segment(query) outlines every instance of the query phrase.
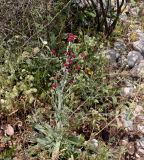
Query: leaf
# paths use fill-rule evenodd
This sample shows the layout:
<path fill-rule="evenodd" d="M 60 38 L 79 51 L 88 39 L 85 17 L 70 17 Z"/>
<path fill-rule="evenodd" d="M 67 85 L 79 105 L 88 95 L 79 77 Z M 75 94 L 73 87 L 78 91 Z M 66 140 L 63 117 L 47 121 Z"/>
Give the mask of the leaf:
<path fill-rule="evenodd" d="M 112 98 L 112 101 L 115 106 L 117 103 L 117 99 L 114 95 Z"/>
<path fill-rule="evenodd" d="M 69 140 L 71 144 L 75 145 L 79 145 L 78 146 L 84 143 L 85 140 L 83 136 L 81 135 L 79 136 L 72 136 L 68 137 L 68 141 Z"/>
<path fill-rule="evenodd" d="M 6 128 L 5 133 L 10 136 L 14 135 L 14 129 L 13 128 L 9 123 Z"/>
<path fill-rule="evenodd" d="M 38 124 L 35 125 L 34 128 L 45 135 L 50 137 L 51 138 L 55 136 L 55 134 L 53 130 L 50 125 L 49 125 L 45 123 L 45 124 L 42 125 Z"/>
<path fill-rule="evenodd" d="M 45 146 L 49 146 L 51 143 L 51 141 L 46 140 L 48 139 L 42 138 L 37 138 L 36 140 L 40 145 Z"/>
<path fill-rule="evenodd" d="M 59 158 L 59 153 L 61 142 L 62 141 L 57 141 L 54 147 L 54 149 L 52 153 L 52 158 L 50 159 L 54 160 L 58 160 Z"/>
<path fill-rule="evenodd" d="M 33 127 L 42 133 L 46 135 L 47 134 L 46 131 L 42 125 L 38 124 L 37 124 Z"/>
<path fill-rule="evenodd" d="M 96 14 L 92 12 L 85 11 L 85 13 L 89 16 L 94 17 L 92 18 L 96 17 Z"/>

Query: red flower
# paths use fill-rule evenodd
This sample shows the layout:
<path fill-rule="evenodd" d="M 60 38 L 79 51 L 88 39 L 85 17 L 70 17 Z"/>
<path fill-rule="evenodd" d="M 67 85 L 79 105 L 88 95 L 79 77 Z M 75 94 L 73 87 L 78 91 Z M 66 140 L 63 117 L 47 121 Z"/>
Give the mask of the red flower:
<path fill-rule="evenodd" d="M 78 64 L 76 67 L 76 70 L 80 70 L 81 68 L 80 64 L 79 66 Z"/>
<path fill-rule="evenodd" d="M 72 60 L 69 58 L 65 61 L 67 61 L 67 63 L 72 64 Z"/>
<path fill-rule="evenodd" d="M 70 58 L 75 58 L 75 55 L 73 54 L 69 55 L 72 57 Z"/>
<path fill-rule="evenodd" d="M 56 55 L 56 50 L 52 50 L 51 53 L 52 55 Z"/>
<path fill-rule="evenodd" d="M 64 63 L 64 64 L 65 67 L 69 67 L 71 65 L 68 63 Z"/>
<path fill-rule="evenodd" d="M 52 89 L 55 90 L 58 86 L 58 84 L 57 83 L 53 83 L 52 85 Z"/>
<path fill-rule="evenodd" d="M 67 54 L 65 55 L 71 55 L 71 52 L 69 51 L 64 52 Z"/>
<path fill-rule="evenodd" d="M 73 42 L 76 38 L 77 40 L 77 36 L 71 33 L 69 33 L 68 36 L 67 41 L 69 42 Z"/>
<path fill-rule="evenodd" d="M 76 82 L 76 80 L 74 79 L 72 79 L 68 82 L 71 84 L 77 83 Z"/>

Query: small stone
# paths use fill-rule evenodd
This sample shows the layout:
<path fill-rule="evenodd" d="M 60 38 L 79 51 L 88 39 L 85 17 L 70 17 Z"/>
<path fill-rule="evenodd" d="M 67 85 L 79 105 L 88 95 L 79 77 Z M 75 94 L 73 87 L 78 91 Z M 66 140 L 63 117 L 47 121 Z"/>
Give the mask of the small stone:
<path fill-rule="evenodd" d="M 136 160 L 141 160 L 140 157 L 141 156 L 136 153 L 135 157 L 136 155 L 136 158 L 139 158 Z"/>
<path fill-rule="evenodd" d="M 118 60 L 118 64 L 122 66 L 126 66 L 127 64 L 127 59 L 125 55 L 122 55 Z"/>
<path fill-rule="evenodd" d="M 137 127 L 138 131 L 142 133 L 143 135 L 144 133 L 144 125 L 137 125 Z"/>
<path fill-rule="evenodd" d="M 95 147 L 98 147 L 98 140 L 94 139 L 92 139 L 91 142 Z"/>
<path fill-rule="evenodd" d="M 13 128 L 9 123 L 6 128 L 5 133 L 10 136 L 14 135 L 14 129 Z"/>
<path fill-rule="evenodd" d="M 135 42 L 133 42 L 133 48 L 138 51 L 142 54 L 144 54 L 144 40 L 139 40 Z"/>
<path fill-rule="evenodd" d="M 130 142 L 132 143 L 129 143 L 128 148 L 128 153 L 132 155 L 134 154 L 135 150 L 134 143 Z"/>
<path fill-rule="evenodd" d="M 126 146 L 128 145 L 128 139 L 125 139 L 121 140 L 121 145 Z"/>
<path fill-rule="evenodd" d="M 144 41 L 144 32 L 142 30 L 138 29 L 135 31 L 137 33 L 138 39 Z"/>
<path fill-rule="evenodd" d="M 131 8 L 130 11 L 131 16 L 138 16 L 139 8 L 135 7 L 133 8 Z"/>
<path fill-rule="evenodd" d="M 126 87 L 130 87 L 137 88 L 133 85 L 135 84 L 132 84 L 129 80 L 125 80 Z"/>
<path fill-rule="evenodd" d="M 132 68 L 131 73 L 133 77 L 144 78 L 144 60 L 141 60 L 139 64 L 135 65 L 133 69 Z"/>
<path fill-rule="evenodd" d="M 136 141 L 137 143 L 137 147 L 140 148 L 144 148 L 144 137 L 141 138 Z"/>
<path fill-rule="evenodd" d="M 138 7 L 141 8 L 139 10 L 139 14 L 138 12 L 139 16 L 144 16 L 144 3 L 140 3 L 142 4 Z"/>
<path fill-rule="evenodd" d="M 135 108 L 135 109 L 133 113 L 134 117 L 141 115 L 142 111 L 143 111 L 143 107 L 139 105 L 138 104 Z"/>
<path fill-rule="evenodd" d="M 132 120 L 128 120 L 124 119 L 123 122 L 123 124 L 124 128 L 125 128 L 130 131 L 134 130 L 133 129 L 133 121 Z"/>
<path fill-rule="evenodd" d="M 136 120 L 140 122 L 144 122 L 144 115 L 137 115 Z M 143 113 L 143 111 L 140 112 Z M 139 112 L 139 114 L 140 114 L 140 113 Z"/>
<path fill-rule="evenodd" d="M 138 148 L 138 152 L 143 155 L 144 155 L 144 149 L 140 148 L 139 150 Z"/>
<path fill-rule="evenodd" d="M 85 147 L 86 145 L 88 149 L 93 151 L 96 152 L 97 150 L 98 145 L 98 141 L 95 139 L 92 139 L 90 140 L 84 142 Z"/>
<path fill-rule="evenodd" d="M 113 49 L 108 50 L 106 52 L 106 57 L 111 61 L 109 62 L 116 63 L 117 62 L 120 56 L 120 54 Z"/>
<path fill-rule="evenodd" d="M 140 52 L 136 51 L 130 51 L 128 54 L 128 66 L 131 68 L 135 66 L 135 64 L 138 64 L 142 59 L 143 61 L 143 57 Z"/>
<path fill-rule="evenodd" d="M 119 39 L 121 40 L 116 41 L 114 44 L 114 49 L 117 50 L 121 51 L 122 50 L 126 49 L 126 46 L 123 40 Z"/>
<path fill-rule="evenodd" d="M 120 20 L 123 22 L 126 22 L 128 18 L 129 17 L 125 14 L 123 14 L 120 16 Z"/>
<path fill-rule="evenodd" d="M 124 96 L 131 97 L 133 96 L 134 88 L 133 86 L 129 86 L 131 87 L 126 87 L 122 88 L 122 93 Z"/>

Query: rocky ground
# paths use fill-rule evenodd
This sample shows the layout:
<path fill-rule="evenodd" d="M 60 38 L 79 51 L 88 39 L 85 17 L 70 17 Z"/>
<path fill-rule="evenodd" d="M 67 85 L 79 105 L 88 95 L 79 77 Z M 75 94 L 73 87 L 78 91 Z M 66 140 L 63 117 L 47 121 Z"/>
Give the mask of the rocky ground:
<path fill-rule="evenodd" d="M 144 18 L 142 22 L 139 17 L 144 17 L 144 3 L 139 3 L 137 7 L 129 6 L 129 16 L 124 13 L 121 17 L 121 20 L 124 24 L 129 26 L 128 29 L 127 37 L 116 41 L 113 48 L 107 50 L 107 56 L 113 65 L 115 69 L 115 73 L 120 73 L 125 75 L 123 77 L 124 85 L 121 90 L 121 95 L 127 97 L 129 105 L 121 110 L 117 119 L 117 125 L 124 127 L 127 134 L 121 140 L 120 144 L 126 146 L 127 150 L 127 154 L 125 155 L 125 159 L 130 160 L 134 159 L 139 160 L 144 160 L 144 102 L 143 104 L 144 96 L 144 41 L 144 28 L 143 24 L 144 22 Z"/>

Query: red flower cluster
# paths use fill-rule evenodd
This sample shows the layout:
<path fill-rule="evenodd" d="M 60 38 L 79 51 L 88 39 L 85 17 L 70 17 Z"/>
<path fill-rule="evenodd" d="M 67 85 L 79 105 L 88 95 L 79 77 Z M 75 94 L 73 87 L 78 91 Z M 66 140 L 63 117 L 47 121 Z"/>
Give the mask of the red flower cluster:
<path fill-rule="evenodd" d="M 80 65 L 77 65 L 76 68 L 78 71 L 82 68 L 81 67 Z"/>
<path fill-rule="evenodd" d="M 51 53 L 52 55 L 56 55 L 56 50 L 52 50 Z"/>
<path fill-rule="evenodd" d="M 66 58 L 66 62 L 70 64 L 74 63 L 73 62 L 72 59 L 68 58 L 67 60 Z"/>
<path fill-rule="evenodd" d="M 70 51 L 66 51 L 65 54 L 69 56 L 73 53 Z"/>
<path fill-rule="evenodd" d="M 57 83 L 53 83 L 52 85 L 52 89 L 55 90 L 58 86 L 58 84 Z"/>
<path fill-rule="evenodd" d="M 63 64 L 64 68 L 64 72 L 70 74 L 73 69 L 73 67 L 72 66 L 76 57 L 71 51 L 67 50 L 67 51 L 61 53 L 65 54 L 64 59 L 66 56 L 66 59 L 64 63 Z M 70 42 L 75 42 L 73 41 L 77 39 L 77 36 L 71 33 L 70 32 L 67 36 L 67 41 Z M 52 89 L 54 90 L 58 87 L 58 83 L 53 83 L 51 86 Z M 57 55 L 57 51 L 53 49 L 52 51 L 51 49 L 51 55 L 52 55 L 56 56 Z M 79 71 L 81 70 L 81 66 L 79 65 L 75 66 L 74 65 L 75 70 Z M 70 83 L 74 83 L 76 81 L 74 80 L 70 80 L 69 84 Z M 63 60 L 63 57 L 62 58 Z M 57 81 L 57 78 L 56 79 Z"/>
<path fill-rule="evenodd" d="M 70 51 L 66 51 L 65 54 L 70 58 L 67 58 L 65 63 L 64 64 L 65 67 L 68 68 L 73 64 L 73 59 L 74 61 L 75 55 Z"/>
<path fill-rule="evenodd" d="M 70 51 L 66 51 L 65 54 L 69 56 L 70 56 L 70 58 L 74 59 L 75 57 L 75 55 Z"/>
<path fill-rule="evenodd" d="M 68 63 L 64 63 L 64 67 L 67 67 L 65 68 L 70 67 L 70 64 Z"/>
<path fill-rule="evenodd" d="M 76 38 L 77 40 L 77 36 L 71 33 L 69 33 L 67 39 L 68 42 L 73 42 Z"/>
<path fill-rule="evenodd" d="M 64 67 L 66 67 L 68 69 L 72 66 L 74 58 L 75 59 L 76 58 L 74 54 L 70 51 L 66 51 L 65 54 L 70 58 L 67 58 L 65 64 L 64 62 Z M 74 68 L 79 71 L 80 69 L 81 71 L 81 66 L 79 65 L 78 65 Z"/>

